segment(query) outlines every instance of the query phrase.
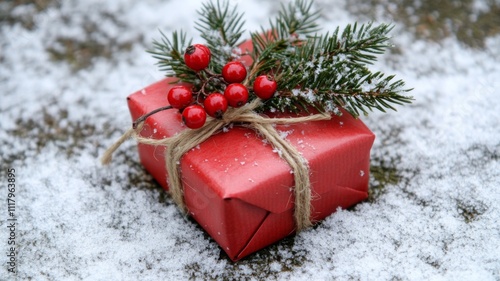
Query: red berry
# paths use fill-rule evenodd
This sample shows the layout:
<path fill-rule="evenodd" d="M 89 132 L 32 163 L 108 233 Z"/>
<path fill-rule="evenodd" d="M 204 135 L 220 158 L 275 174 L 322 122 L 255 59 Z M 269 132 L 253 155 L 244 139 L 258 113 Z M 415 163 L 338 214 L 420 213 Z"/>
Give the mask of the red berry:
<path fill-rule="evenodd" d="M 195 44 L 192 46 L 194 46 L 203 50 L 210 56 L 211 56 L 211 52 L 209 48 L 205 45 L 201 44 Z"/>
<path fill-rule="evenodd" d="M 237 61 L 227 63 L 223 68 L 222 71 L 222 75 L 225 81 L 229 83 L 239 83 L 243 82 L 247 75 L 247 71 L 245 67 L 241 62 Z"/>
<path fill-rule="evenodd" d="M 170 105 L 175 108 L 180 109 L 184 108 L 189 105 L 192 101 L 192 94 L 191 89 L 185 86 L 174 86 L 174 87 L 170 89 L 167 95 L 167 98 Z"/>
<path fill-rule="evenodd" d="M 273 96 L 277 89 L 277 83 L 271 76 L 265 75 L 261 75 L 256 78 L 253 85 L 253 90 L 256 95 L 260 98 L 265 100 L 270 98 Z"/>
<path fill-rule="evenodd" d="M 206 120 L 206 113 L 204 109 L 199 105 L 190 105 L 185 108 L 182 112 L 182 118 L 185 124 L 188 128 L 194 129 L 201 128 L 204 124 Z"/>
<path fill-rule="evenodd" d="M 188 67 L 193 70 L 198 71 L 202 70 L 208 67 L 209 63 L 210 63 L 211 53 L 208 47 L 200 44 L 196 44 L 188 47 L 185 52 L 184 57 L 185 62 Z"/>
<path fill-rule="evenodd" d="M 249 96 L 248 91 L 248 89 L 243 85 L 238 83 L 234 83 L 227 86 L 224 92 L 224 95 L 228 102 L 230 106 L 235 107 L 239 107 L 244 105 L 247 101 Z"/>
<path fill-rule="evenodd" d="M 218 93 L 212 93 L 205 99 L 204 103 L 204 107 L 207 114 L 212 117 L 216 118 L 220 118 L 227 109 L 228 105 L 228 102 L 226 98 L 222 94 Z"/>

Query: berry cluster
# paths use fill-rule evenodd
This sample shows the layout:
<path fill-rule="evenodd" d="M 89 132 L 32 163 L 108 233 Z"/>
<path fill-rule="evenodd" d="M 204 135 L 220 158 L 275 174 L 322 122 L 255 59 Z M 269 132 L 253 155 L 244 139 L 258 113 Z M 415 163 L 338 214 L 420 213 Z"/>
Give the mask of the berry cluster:
<path fill-rule="evenodd" d="M 207 69 L 210 63 L 211 55 L 210 49 L 204 45 L 200 44 L 194 44 L 187 48 L 184 55 L 184 61 L 187 67 L 196 72 L 198 77 L 202 83 L 201 90 L 193 92 L 191 87 L 181 85 L 175 86 L 168 91 L 167 98 L 170 106 L 180 110 L 182 114 L 182 119 L 186 126 L 192 129 L 196 129 L 203 126 L 208 115 L 214 118 L 221 118 L 229 106 L 234 107 L 240 107 L 247 103 L 249 98 L 249 89 L 242 83 L 247 77 L 247 69 L 240 61 L 231 61 L 224 65 L 221 75 L 213 73 Z M 257 97 L 265 100 L 271 98 L 277 90 L 277 84 L 271 76 L 267 75 L 256 76 L 253 86 L 253 91 Z M 225 87 L 223 93 L 216 91 L 208 93 L 204 90 L 206 85 L 215 80 L 221 82 Z"/>

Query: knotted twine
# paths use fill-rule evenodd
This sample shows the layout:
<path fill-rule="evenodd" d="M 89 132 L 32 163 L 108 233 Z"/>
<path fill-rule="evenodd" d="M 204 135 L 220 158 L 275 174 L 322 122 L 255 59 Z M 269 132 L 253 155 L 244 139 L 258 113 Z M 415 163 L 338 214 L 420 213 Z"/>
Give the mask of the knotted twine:
<path fill-rule="evenodd" d="M 259 115 L 254 110 L 262 104 L 261 100 L 257 99 L 239 108 L 231 108 L 226 111 L 221 119 L 209 119 L 202 128 L 194 130 L 184 130 L 174 136 L 163 139 L 144 138 L 140 134 L 144 125 L 144 121 L 140 122 L 135 128 L 131 128 L 120 137 L 104 154 L 100 161 L 105 165 L 112 161 L 112 153 L 129 138 L 134 138 L 141 144 L 166 146 L 165 158 L 168 180 L 169 191 L 174 201 L 183 212 L 188 213 L 184 201 L 180 164 L 180 160 L 185 153 L 203 142 L 229 124 L 234 123 L 240 123 L 244 126 L 250 128 L 259 133 L 268 141 L 291 168 L 293 173 L 295 186 L 293 190 L 295 199 L 294 204 L 294 217 L 297 232 L 313 225 L 310 219 L 311 207 L 311 189 L 308 164 L 297 149 L 284 139 L 280 135 L 273 126 L 277 124 L 289 124 L 332 119 L 330 115 L 324 114 L 317 114 L 301 117 L 279 118 L 270 118 Z"/>

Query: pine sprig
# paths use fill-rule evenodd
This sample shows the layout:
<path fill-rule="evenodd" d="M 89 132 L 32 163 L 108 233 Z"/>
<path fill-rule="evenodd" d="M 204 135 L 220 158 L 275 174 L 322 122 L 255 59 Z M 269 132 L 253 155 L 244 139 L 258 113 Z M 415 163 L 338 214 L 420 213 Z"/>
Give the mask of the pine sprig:
<path fill-rule="evenodd" d="M 186 82 L 191 83 L 195 83 L 197 77 L 193 71 L 186 66 L 183 56 L 186 48 L 191 45 L 192 39 L 187 40 L 187 34 L 181 30 L 180 32 L 174 31 L 172 34 L 172 38 L 170 39 L 162 32 L 160 31 L 162 37 L 160 41 L 153 40 L 153 49 L 148 51 L 152 56 L 158 60 L 159 69 L 165 72 L 166 76 L 171 77 L 177 77 Z"/>
<path fill-rule="evenodd" d="M 391 46 L 388 35 L 394 26 L 385 24 L 375 25 L 371 23 L 347 25 L 341 32 L 338 27 L 332 33 L 318 34 L 319 28 L 316 22 L 321 15 L 314 10 L 312 1 L 302 0 L 295 0 L 289 4 L 281 6 L 281 10 L 275 18 L 269 21 L 269 28 L 261 27 L 260 31 L 251 33 L 253 49 L 249 55 L 254 59 L 244 83 L 248 86 L 251 95 L 250 99 L 256 98 L 251 87 L 256 77 L 263 74 L 272 76 L 278 85 L 278 90 L 272 98 L 265 101 L 258 110 L 265 111 L 298 112 L 312 107 L 324 112 L 340 113 L 339 108 L 343 108 L 353 116 L 365 115 L 374 110 L 386 111 L 387 109 L 396 110 L 395 106 L 411 103 L 413 98 L 404 94 L 412 89 L 404 89 L 404 81 L 395 79 L 394 75 L 386 75 L 381 72 L 374 72 L 367 67 L 376 61 L 378 55 L 382 54 Z M 159 60 L 160 69 L 166 72 L 167 76 L 175 76 L 194 85 L 194 90 L 205 96 L 211 91 L 223 92 L 228 83 L 222 79 L 220 74 L 223 67 L 229 61 L 238 59 L 240 39 L 244 31 L 243 13 L 239 13 L 236 6 L 231 6 L 227 0 L 218 1 L 204 4 L 199 12 L 200 18 L 195 26 L 213 54 L 208 69 L 196 72 L 188 68 L 184 62 L 184 52 L 191 42 L 182 31 L 173 33 L 170 40 L 162 32 L 162 39 L 153 43 L 154 48 L 150 53 Z"/>
<path fill-rule="evenodd" d="M 214 71 L 219 73 L 224 65 L 238 55 L 236 48 L 244 31 L 243 28 L 244 22 L 243 17 L 243 13 L 238 13 L 237 5 L 231 8 L 228 1 L 223 1 L 222 3 L 218 0 L 216 3 L 210 2 L 203 5 L 200 11 L 198 11 L 200 18 L 196 25 L 196 29 L 201 33 L 201 37 L 206 40 L 208 46 L 212 52 L 212 62 L 210 68 Z"/>
<path fill-rule="evenodd" d="M 383 24 L 374 27 L 372 23 L 369 23 L 365 25 L 361 25 L 358 30 L 358 24 L 356 23 L 353 25 L 348 24 L 342 33 L 341 41 L 338 40 L 338 32 L 336 32 L 330 37 L 333 41 L 331 45 L 332 49 L 330 51 L 331 55 L 340 54 L 344 54 L 349 57 L 352 61 L 360 63 L 371 64 L 376 60 L 376 55 L 384 53 L 387 48 L 392 47 L 388 43 L 389 39 L 388 34 L 393 28 L 393 25 Z"/>
<path fill-rule="evenodd" d="M 252 57 L 254 61 L 254 73 L 265 72 L 271 70 L 273 64 L 279 63 L 288 53 L 294 49 L 294 46 L 299 44 L 306 38 L 315 34 L 319 29 L 316 21 L 320 16 L 319 12 L 312 9 L 313 1 L 296 0 L 288 5 L 281 4 L 281 10 L 275 19 L 269 21 L 270 26 L 267 30 L 263 28 L 258 32 L 251 33 L 253 48 Z"/>
<path fill-rule="evenodd" d="M 278 37 L 275 39 L 285 39 L 289 36 L 295 34 L 296 36 L 313 34 L 319 31 L 319 28 L 316 22 L 320 16 L 319 11 L 312 11 L 313 2 L 301 0 L 296 0 L 296 1 L 285 6 L 283 3 L 281 6 L 281 10 L 279 13 L 275 24 L 271 23 L 272 30 L 277 30 Z"/>
<path fill-rule="evenodd" d="M 376 54 L 381 54 L 389 47 L 387 34 L 393 26 L 383 24 L 374 27 L 371 23 L 364 25 L 348 25 L 340 35 L 338 27 L 332 34 L 321 35 L 310 38 L 302 44 L 294 47 L 294 51 L 284 60 L 280 61 L 276 66 L 283 70 L 276 77 L 279 87 L 279 94 L 266 102 L 263 110 L 300 111 L 312 106 L 322 111 L 331 112 L 339 112 L 337 107 L 343 107 L 351 114 L 356 117 L 362 114 L 366 115 L 370 111 L 377 109 L 385 112 L 386 108 L 395 109 L 391 104 L 411 103 L 412 98 L 401 94 L 410 90 L 403 89 L 404 84 L 402 80 L 392 81 L 394 76 L 386 76 L 379 72 L 372 73 L 366 66 L 373 63 L 376 59 Z M 263 52 L 275 47 L 270 43 Z M 300 89 L 295 88 L 300 84 Z M 265 66 L 271 69 L 273 66 Z"/>

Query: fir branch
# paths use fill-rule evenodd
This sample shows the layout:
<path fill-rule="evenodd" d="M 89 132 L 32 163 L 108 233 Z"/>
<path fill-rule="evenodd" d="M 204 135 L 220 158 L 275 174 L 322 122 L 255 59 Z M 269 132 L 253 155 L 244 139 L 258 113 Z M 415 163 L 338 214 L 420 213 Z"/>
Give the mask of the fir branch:
<path fill-rule="evenodd" d="M 285 39 L 291 35 L 299 36 L 300 35 L 310 35 L 316 33 L 319 29 L 316 21 L 319 19 L 320 15 L 318 11 L 312 11 L 313 2 L 311 1 L 297 0 L 292 3 L 290 2 L 286 7 L 283 3 L 275 24 L 273 30 L 277 30 L 278 37 L 275 39 Z M 270 26 L 273 26 L 272 22 Z"/>
<path fill-rule="evenodd" d="M 329 51 L 330 55 L 345 54 L 351 61 L 360 63 L 371 64 L 376 60 L 376 55 L 384 53 L 386 49 L 390 47 L 388 33 L 393 29 L 393 25 L 383 24 L 373 27 L 373 23 L 363 24 L 358 30 L 358 24 L 356 23 L 353 25 L 348 24 L 342 33 L 341 40 L 336 40 L 336 47 L 332 45 L 333 49 Z M 337 34 L 333 34 L 332 38 L 337 38 Z"/>
<path fill-rule="evenodd" d="M 266 102 L 264 106 L 267 110 L 294 111 L 307 110 L 308 107 L 314 107 L 322 111 L 333 112 L 339 112 L 337 107 L 342 107 L 355 117 L 376 109 L 383 111 L 387 108 L 396 110 L 391 104 L 411 103 L 412 98 L 401 94 L 410 90 L 403 89 L 404 83 L 400 80 L 392 82 L 394 76 L 385 76 L 381 72 L 372 73 L 365 64 L 372 64 L 376 59 L 375 54 L 383 53 L 389 46 L 387 34 L 392 27 L 384 24 L 374 27 L 370 24 L 360 26 L 356 24 L 347 26 L 339 37 L 339 29 L 336 29 L 332 35 L 327 34 L 310 38 L 302 44 L 294 47 L 294 52 L 290 52 L 287 58 L 274 65 L 282 70 L 275 78 L 279 86 L 279 94 Z M 268 51 L 264 48 L 263 55 Z M 274 66 L 267 66 L 270 70 Z M 277 58 L 272 62 L 278 62 Z"/>
<path fill-rule="evenodd" d="M 233 60 L 234 56 L 238 54 L 235 49 L 239 42 L 240 38 L 244 31 L 243 28 L 244 22 L 243 17 L 243 13 L 239 13 L 236 5 L 231 10 L 229 1 L 223 1 L 222 4 L 219 0 L 215 3 L 211 2 L 206 3 L 198 13 L 200 15 L 200 19 L 196 23 L 196 29 L 201 33 L 201 37 L 206 40 L 207 46 L 212 50 L 212 59 L 210 68 L 216 72 L 220 72 L 226 62 Z"/>
<path fill-rule="evenodd" d="M 254 61 L 254 66 L 259 66 L 255 73 L 271 71 L 272 65 L 277 63 L 287 56 L 290 51 L 293 51 L 294 47 L 301 44 L 306 38 L 312 35 L 320 29 L 316 22 L 320 16 L 319 12 L 312 9 L 313 5 L 313 1 L 300 0 L 296 0 L 292 3 L 290 3 L 286 6 L 282 4 L 281 9 L 277 17 L 269 22 L 270 26 L 268 30 L 261 28 L 260 32 L 251 33 L 253 48 L 252 57 Z M 265 65 L 260 64 L 265 61 Z"/>
<path fill-rule="evenodd" d="M 163 32 L 159 31 L 162 37 L 160 41 L 153 40 L 153 49 L 146 51 L 158 60 L 157 65 L 159 65 L 160 70 L 165 72 L 166 76 L 171 77 L 177 77 L 186 82 L 193 83 L 196 81 L 196 73 L 187 67 L 184 61 L 183 54 L 188 46 L 191 45 L 191 39 L 187 40 L 187 34 L 181 30 L 180 32 L 175 31 L 172 33 L 172 37 L 170 40 Z"/>
<path fill-rule="evenodd" d="M 358 28 L 358 24 L 356 23 L 353 25 L 348 24 L 339 36 L 339 30 L 338 26 L 332 35 L 328 34 L 314 37 L 309 39 L 306 44 L 302 44 L 303 48 L 300 48 L 301 56 L 305 58 L 313 54 L 320 53 L 331 57 L 339 55 L 350 61 L 363 64 L 372 64 L 377 59 L 376 55 L 383 54 L 387 48 L 392 47 L 388 42 L 390 38 L 388 34 L 392 29 L 393 25 L 383 24 L 374 27 L 372 23 L 364 24 Z"/>
<path fill-rule="evenodd" d="M 403 95 L 411 89 L 404 89 L 404 82 L 379 72 L 373 72 L 366 66 L 374 63 L 378 55 L 384 53 L 390 47 L 388 34 L 394 26 L 385 24 L 375 26 L 371 23 L 347 25 L 342 31 L 338 28 L 331 33 L 317 35 L 318 28 L 316 21 L 319 17 L 319 13 L 313 10 L 312 1 L 296 0 L 288 5 L 282 5 L 282 9 L 274 20 L 270 20 L 270 28 L 251 33 L 253 48 L 252 54 L 253 61 L 244 84 L 249 86 L 259 74 L 273 75 L 278 85 L 278 93 L 272 98 L 266 101 L 259 110 L 298 112 L 312 107 L 324 112 L 342 113 L 338 108 L 343 108 L 356 117 L 376 109 L 384 112 L 388 109 L 396 110 L 394 106 L 412 102 L 413 97 Z M 191 43 L 183 32 L 174 32 L 171 40 L 162 33 L 162 40 L 153 42 L 154 49 L 150 53 L 159 60 L 160 69 L 166 72 L 168 76 L 175 76 L 194 85 L 198 97 L 202 97 L 212 91 L 223 91 L 227 83 L 219 76 L 224 65 L 237 57 L 238 44 L 243 31 L 243 14 L 238 12 L 236 7 L 231 8 L 228 1 L 219 2 L 204 4 L 199 12 L 200 18 L 196 26 L 213 54 L 209 67 L 202 71 L 194 72 L 185 65 L 183 55 L 185 50 Z"/>

